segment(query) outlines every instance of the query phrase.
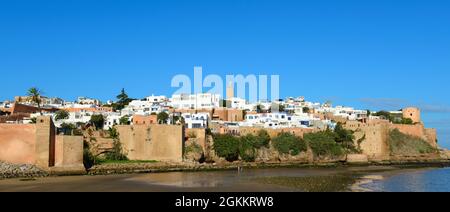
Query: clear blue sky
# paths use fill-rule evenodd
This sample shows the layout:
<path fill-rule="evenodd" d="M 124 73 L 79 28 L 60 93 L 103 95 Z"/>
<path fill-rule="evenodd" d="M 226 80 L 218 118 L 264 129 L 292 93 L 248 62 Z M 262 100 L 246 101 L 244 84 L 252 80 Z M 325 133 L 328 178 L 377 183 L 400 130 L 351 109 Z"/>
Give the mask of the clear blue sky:
<path fill-rule="evenodd" d="M 162 0 L 148 1 L 119 0 L 89 1 L 85 0 L 45 1 L 0 0 L 0 100 L 12 98 L 16 95 L 24 95 L 28 87 L 36 86 L 43 90 L 47 96 L 58 96 L 72 101 L 76 96 L 89 96 L 105 100 L 113 99 L 123 86 L 132 97 L 140 98 L 154 93 L 169 95 L 175 90 L 170 87 L 170 81 L 175 74 L 192 74 L 194 65 L 203 66 L 205 74 L 279 74 L 281 79 L 281 96 L 305 96 L 309 99 L 321 101 L 331 100 L 335 103 L 373 109 L 398 109 L 403 106 L 418 105 L 424 110 L 424 118 L 428 126 L 438 127 L 441 140 L 450 140 L 450 96 L 449 92 L 450 66 L 450 0 L 391 0 L 289 1 L 243 0 L 203 1 Z"/>

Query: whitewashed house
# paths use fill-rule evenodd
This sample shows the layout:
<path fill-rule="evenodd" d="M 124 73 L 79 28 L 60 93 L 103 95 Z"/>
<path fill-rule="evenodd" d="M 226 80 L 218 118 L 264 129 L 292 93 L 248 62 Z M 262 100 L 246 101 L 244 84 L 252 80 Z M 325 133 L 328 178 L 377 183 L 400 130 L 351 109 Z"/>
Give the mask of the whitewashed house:
<path fill-rule="evenodd" d="M 173 95 L 171 99 L 170 100 L 170 104 L 173 108 L 178 109 L 209 109 L 218 108 L 220 105 L 220 95 L 208 93 L 203 93 L 205 94 L 179 94 Z"/>

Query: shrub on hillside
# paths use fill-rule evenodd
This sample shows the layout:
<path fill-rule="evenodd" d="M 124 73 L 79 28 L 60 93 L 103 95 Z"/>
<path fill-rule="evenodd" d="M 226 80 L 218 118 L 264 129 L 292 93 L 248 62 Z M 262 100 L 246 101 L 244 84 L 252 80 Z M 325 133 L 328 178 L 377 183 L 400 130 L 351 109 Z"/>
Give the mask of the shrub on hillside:
<path fill-rule="evenodd" d="M 228 134 L 224 135 L 223 135 L 218 134 L 214 135 L 214 147 L 213 145 L 214 150 L 217 155 L 218 156 L 224 158 L 228 161 L 230 162 L 235 161 L 239 159 L 239 138 L 236 137 Z"/>
<path fill-rule="evenodd" d="M 304 139 L 308 144 L 311 149 L 315 155 L 320 157 L 327 156 L 340 156 L 344 154 L 344 148 L 334 140 L 337 138 L 335 133 L 331 131 L 321 131 L 323 132 L 309 133 L 304 135 Z"/>
<path fill-rule="evenodd" d="M 241 159 L 242 160 L 246 162 L 251 162 L 255 161 L 256 157 L 256 146 L 259 145 L 259 141 L 258 137 L 251 135 L 247 135 L 240 138 L 239 147 L 239 155 Z"/>
<path fill-rule="evenodd" d="M 102 129 L 104 125 L 104 120 L 105 120 L 103 115 L 101 114 L 96 114 L 91 116 L 90 123 L 95 126 L 96 129 Z"/>
<path fill-rule="evenodd" d="M 307 146 L 304 140 L 292 134 L 288 133 L 281 133 L 271 141 L 275 149 L 280 153 L 285 154 L 289 154 L 293 156 L 297 155 L 303 152 L 307 151 Z"/>
<path fill-rule="evenodd" d="M 246 162 L 251 162 L 255 161 L 256 157 L 257 150 L 263 147 L 269 147 L 270 141 L 270 137 L 266 131 L 260 131 L 256 136 L 250 134 L 240 137 L 229 135 L 214 135 L 214 149 L 217 155 L 226 159 L 226 160 L 231 162 L 240 159 Z"/>
<path fill-rule="evenodd" d="M 391 154 L 398 155 L 410 155 L 430 153 L 435 153 L 437 150 L 430 145 L 429 143 L 422 139 L 418 137 L 408 135 L 401 132 L 397 129 L 393 129 L 395 130 L 390 131 L 388 141 L 391 152 Z"/>
<path fill-rule="evenodd" d="M 341 123 L 337 123 L 336 127 L 335 127 L 334 131 L 327 130 L 326 132 L 329 134 L 334 134 L 333 136 L 336 143 L 340 144 L 344 149 L 347 153 L 358 153 L 362 151 L 356 146 L 355 145 L 354 141 L 355 139 L 354 132 L 350 130 L 345 129 L 342 125 Z"/>
<path fill-rule="evenodd" d="M 255 148 L 259 149 L 263 147 L 264 147 L 268 148 L 270 145 L 270 140 L 271 140 L 270 136 L 266 130 L 260 130 L 257 134 L 257 140 L 254 145 Z"/>
<path fill-rule="evenodd" d="M 84 141 L 83 144 L 83 163 L 85 168 L 88 169 L 92 167 L 95 163 L 95 157 L 90 150 L 90 146 L 88 142 Z"/>
<path fill-rule="evenodd" d="M 191 145 L 186 146 L 185 150 L 185 154 L 192 153 L 201 153 L 203 152 L 203 148 L 198 144 L 194 142 L 195 143 L 189 144 Z"/>

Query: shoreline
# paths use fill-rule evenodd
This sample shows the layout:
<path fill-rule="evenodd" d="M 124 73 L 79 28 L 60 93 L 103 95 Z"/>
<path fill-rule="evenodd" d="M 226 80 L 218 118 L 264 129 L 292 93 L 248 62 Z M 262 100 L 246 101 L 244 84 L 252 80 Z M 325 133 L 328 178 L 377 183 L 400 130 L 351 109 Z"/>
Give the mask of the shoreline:
<path fill-rule="evenodd" d="M 428 161 L 386 161 L 362 163 L 350 163 L 337 161 L 331 162 L 319 162 L 315 163 L 299 162 L 287 162 L 245 163 L 219 164 L 221 165 L 213 164 L 188 164 L 184 163 L 178 164 L 149 164 L 145 163 L 127 164 L 113 164 L 97 165 L 87 171 L 87 175 L 97 175 L 120 174 L 147 173 L 183 172 L 222 171 L 244 169 L 255 169 L 278 168 L 317 168 L 350 167 L 384 167 L 407 168 L 444 167 L 450 167 L 450 160 L 430 160 Z"/>
<path fill-rule="evenodd" d="M 242 163 L 212 164 L 182 163 L 167 163 L 163 162 L 151 163 L 134 163 L 130 164 L 122 163 L 118 163 L 102 164 L 96 165 L 83 172 L 76 172 L 70 171 L 66 172 L 62 171 L 49 171 L 45 174 L 40 173 L 36 175 L 31 174 L 27 174 L 23 176 L 15 176 L 10 173 L 0 172 L 0 180 L 11 179 L 44 178 L 48 177 L 69 176 L 101 176 L 110 175 L 133 174 L 163 173 L 176 172 L 200 172 L 223 171 L 237 170 L 254 169 L 266 169 L 289 168 L 320 168 L 361 167 L 381 167 L 404 168 L 441 168 L 450 167 L 450 160 L 430 160 L 410 161 L 407 160 L 403 161 L 375 161 L 364 163 L 350 163 L 339 161 L 332 161 L 311 163 L 299 161 L 295 162 L 264 162 Z"/>

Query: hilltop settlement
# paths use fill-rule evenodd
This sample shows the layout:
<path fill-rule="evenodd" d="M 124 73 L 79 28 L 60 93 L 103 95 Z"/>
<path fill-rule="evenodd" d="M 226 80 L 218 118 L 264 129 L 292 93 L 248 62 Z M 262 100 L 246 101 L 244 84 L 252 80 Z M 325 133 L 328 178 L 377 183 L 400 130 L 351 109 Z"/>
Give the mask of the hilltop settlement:
<path fill-rule="evenodd" d="M 309 165 L 332 164 L 390 164 L 413 163 L 448 163 L 450 156 L 449 151 L 439 148 L 436 129 L 427 129 L 422 121 L 420 109 L 413 107 L 390 111 L 370 111 L 341 106 L 333 106 L 331 102 L 321 103 L 309 102 L 303 97 L 281 99 L 273 101 L 250 102 L 234 96 L 234 92 L 227 90 L 226 99 L 211 93 L 173 95 L 169 97 L 152 95 L 142 99 L 131 99 L 123 88 L 115 101 L 102 102 L 92 98 L 80 97 L 73 102 L 42 96 L 38 88 L 31 88 L 25 96 L 17 96 L 13 100 L 0 102 L 0 178 L 70 174 L 96 174 L 237 168 L 244 166 L 276 166 L 286 164 Z"/>

